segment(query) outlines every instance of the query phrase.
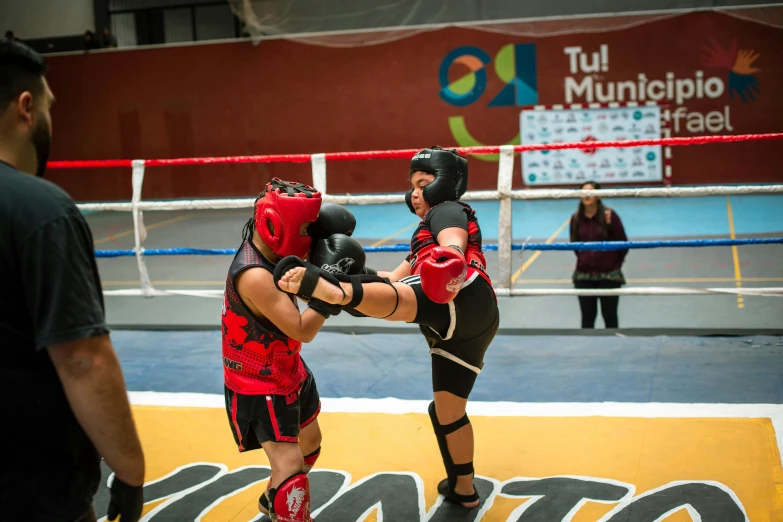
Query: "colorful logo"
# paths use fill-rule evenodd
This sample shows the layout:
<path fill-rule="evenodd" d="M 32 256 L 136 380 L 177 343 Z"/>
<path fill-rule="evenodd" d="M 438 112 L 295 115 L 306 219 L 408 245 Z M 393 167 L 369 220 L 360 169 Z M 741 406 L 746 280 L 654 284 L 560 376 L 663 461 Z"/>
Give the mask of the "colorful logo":
<path fill-rule="evenodd" d="M 486 105 L 490 107 L 509 107 L 538 104 L 536 48 L 535 44 L 507 44 L 498 51 L 493 59 L 482 49 L 472 46 L 463 46 L 452 50 L 443 59 L 439 68 L 440 98 L 447 103 L 456 107 L 468 107 L 484 97 L 487 86 L 488 74 L 487 69 L 492 63 L 496 76 L 506 84 L 500 91 L 492 94 Z M 448 122 L 453 136 L 457 144 L 463 147 L 483 145 L 469 133 L 463 115 L 450 116 Z M 486 161 L 498 161 L 499 154 L 473 156 Z M 507 144 L 520 144 L 520 135 L 517 133 Z"/>
<path fill-rule="evenodd" d="M 761 69 L 753 67 L 753 63 L 761 56 L 753 50 L 738 50 L 737 38 L 733 39 L 729 49 L 724 49 L 715 39 L 711 38 L 711 46 L 705 45 L 702 49 L 701 62 L 704 67 L 728 70 L 728 87 L 730 99 L 734 99 L 735 93 L 739 96 L 743 103 L 755 100 L 754 92 L 760 95 L 759 80 L 753 75 Z"/>
<path fill-rule="evenodd" d="M 440 66 L 439 75 L 441 88 L 440 97 L 449 104 L 461 107 L 470 105 L 479 99 L 486 89 L 487 75 L 485 68 L 490 62 L 489 56 L 482 50 L 475 47 L 467 46 L 455 49 L 446 55 Z M 453 65 L 461 68 L 465 71 L 455 82 L 449 82 L 449 73 Z"/>
<path fill-rule="evenodd" d="M 486 66 L 490 64 L 489 55 L 481 49 L 473 46 L 466 46 L 455 49 L 448 53 L 441 63 L 439 71 L 439 76 L 441 88 L 440 95 L 443 100 L 453 105 L 461 107 L 471 105 L 481 98 L 486 88 L 487 80 Z M 508 44 L 501 48 L 495 56 L 494 67 L 496 74 L 507 85 L 496 94 L 487 105 L 491 107 L 530 105 L 538 102 L 535 44 Z M 458 78 L 452 83 L 449 79 L 450 73 L 455 66 L 460 69 Z"/>

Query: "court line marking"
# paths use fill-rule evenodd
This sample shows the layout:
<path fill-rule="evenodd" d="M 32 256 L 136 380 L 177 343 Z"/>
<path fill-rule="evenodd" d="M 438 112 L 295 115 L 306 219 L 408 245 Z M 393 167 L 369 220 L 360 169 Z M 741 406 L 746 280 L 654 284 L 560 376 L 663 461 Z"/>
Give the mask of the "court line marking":
<path fill-rule="evenodd" d="M 543 251 L 538 250 L 513 274 L 511 280 L 512 284 L 514 284 L 521 274 L 525 272 L 541 254 Z M 545 244 L 551 244 L 557 237 L 562 231 L 565 227 L 569 225 L 571 219 L 570 215 L 565 221 L 545 242 Z"/>
<path fill-rule="evenodd" d="M 150 230 L 182 221 L 188 219 L 193 216 L 186 214 L 148 225 L 145 224 L 145 229 Z M 116 240 L 120 238 L 134 235 L 134 229 L 130 229 L 116 234 L 110 234 L 94 241 L 94 244 L 100 244 Z"/>
<path fill-rule="evenodd" d="M 736 284 L 737 289 L 742 287 L 742 280 L 739 257 L 738 254 L 738 249 L 736 245 L 731 245 Z M 726 195 L 726 200 L 730 237 L 732 240 L 736 238 L 733 220 L 733 215 L 730 197 Z M 744 308 L 744 299 L 742 294 L 737 294 L 737 307 L 741 309 Z"/>
<path fill-rule="evenodd" d="M 417 221 L 395 232 L 391 235 L 379 240 L 369 246 L 374 247 L 380 246 L 384 244 L 388 241 L 396 237 L 400 234 L 412 228 L 420 223 L 420 221 Z"/>
<path fill-rule="evenodd" d="M 657 418 L 769 418 L 772 422 L 779 454 L 783 446 L 783 405 L 771 404 L 677 403 L 623 403 L 613 402 L 591 403 L 563 402 L 543 403 L 468 401 L 467 414 L 474 416 L 503 417 L 586 417 Z M 424 414 L 431 400 L 404 400 L 393 398 L 374 399 L 364 398 L 321 398 L 323 413 L 337 413 Z M 209 408 L 225 408 L 225 397 L 220 394 L 153 392 L 132 392 L 127 393 L 131 404 L 138 406 Z"/>

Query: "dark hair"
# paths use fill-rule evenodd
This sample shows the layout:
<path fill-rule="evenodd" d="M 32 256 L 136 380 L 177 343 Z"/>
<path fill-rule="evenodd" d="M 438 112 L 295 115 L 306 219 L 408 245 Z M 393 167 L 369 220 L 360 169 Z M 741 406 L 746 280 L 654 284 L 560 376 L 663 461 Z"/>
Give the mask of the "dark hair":
<path fill-rule="evenodd" d="M 41 56 L 28 46 L 20 42 L 11 40 L 0 40 L 0 107 L 4 108 L 13 100 L 23 92 L 28 91 L 38 94 L 43 92 L 43 86 L 42 77 L 47 70 L 47 65 Z"/>
<path fill-rule="evenodd" d="M 605 241 L 608 237 L 608 227 L 606 221 L 606 208 L 599 196 L 597 200 L 596 220 L 599 226 L 601 233 L 601 239 Z M 578 230 L 580 219 L 585 214 L 585 208 L 583 202 L 580 200 L 575 218 L 571 221 L 570 239 L 573 243 L 579 241 L 578 234 Z M 583 189 L 588 184 L 593 186 L 597 190 L 601 190 L 601 185 L 594 181 L 588 180 L 580 185 L 580 189 Z"/>

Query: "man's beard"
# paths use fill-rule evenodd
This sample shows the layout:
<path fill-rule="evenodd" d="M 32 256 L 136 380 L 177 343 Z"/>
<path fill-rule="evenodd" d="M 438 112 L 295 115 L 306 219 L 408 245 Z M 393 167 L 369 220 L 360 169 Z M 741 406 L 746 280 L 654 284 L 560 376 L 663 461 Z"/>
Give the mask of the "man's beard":
<path fill-rule="evenodd" d="M 32 142 L 36 152 L 37 163 L 37 170 L 35 174 L 38 177 L 44 177 L 45 173 L 51 146 L 51 135 L 48 122 L 43 118 L 41 118 L 32 135 Z"/>

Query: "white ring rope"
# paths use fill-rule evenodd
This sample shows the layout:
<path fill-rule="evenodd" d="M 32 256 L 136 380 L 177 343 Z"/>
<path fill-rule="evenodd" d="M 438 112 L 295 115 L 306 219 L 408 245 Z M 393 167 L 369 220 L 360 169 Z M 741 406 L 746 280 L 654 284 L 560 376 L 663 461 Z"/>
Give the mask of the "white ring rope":
<path fill-rule="evenodd" d="M 720 186 L 616 189 L 586 190 L 560 189 L 513 190 L 509 193 L 510 199 L 525 200 L 539 200 L 577 198 L 587 195 L 594 195 L 602 197 L 688 197 L 726 195 L 783 194 L 783 185 L 741 185 L 739 186 Z M 142 201 L 138 203 L 138 209 L 144 211 L 211 210 L 252 208 L 256 198 L 246 198 L 224 199 L 207 199 L 160 201 Z M 371 205 L 397 203 L 404 203 L 404 196 L 400 194 L 356 195 L 327 195 L 322 200 L 340 204 Z M 132 211 L 133 205 L 129 201 L 116 203 L 85 203 L 77 205 L 82 211 Z M 463 194 L 462 201 L 491 201 L 504 199 L 498 191 L 470 191 Z"/>

